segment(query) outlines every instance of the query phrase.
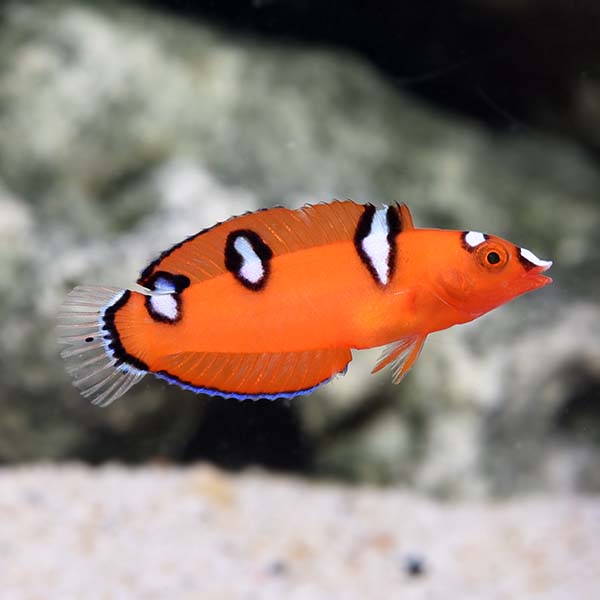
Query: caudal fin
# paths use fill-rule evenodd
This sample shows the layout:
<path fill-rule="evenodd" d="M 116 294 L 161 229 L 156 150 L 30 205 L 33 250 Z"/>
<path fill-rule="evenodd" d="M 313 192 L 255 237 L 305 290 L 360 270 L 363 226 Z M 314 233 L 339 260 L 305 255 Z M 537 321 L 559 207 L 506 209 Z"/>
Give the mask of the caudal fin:
<path fill-rule="evenodd" d="M 58 314 L 59 343 L 66 344 L 66 348 L 60 353 L 67 363 L 66 370 L 73 378 L 73 383 L 80 391 L 82 395 L 98 406 L 107 406 L 122 395 L 135 384 L 141 380 L 146 372 L 134 368 L 115 358 L 110 346 L 112 341 L 109 333 L 104 327 L 104 317 L 106 309 L 118 301 L 125 291 L 117 288 L 94 286 L 78 286 L 69 293 Z"/>

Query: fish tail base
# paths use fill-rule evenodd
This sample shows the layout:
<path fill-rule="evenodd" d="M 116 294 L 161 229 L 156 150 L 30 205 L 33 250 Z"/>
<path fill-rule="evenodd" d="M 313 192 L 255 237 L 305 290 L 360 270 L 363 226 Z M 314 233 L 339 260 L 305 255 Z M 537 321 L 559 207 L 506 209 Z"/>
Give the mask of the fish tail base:
<path fill-rule="evenodd" d="M 67 345 L 61 353 L 67 364 L 67 370 L 73 379 L 73 383 L 80 391 L 82 395 L 98 406 L 107 406 L 141 380 L 147 371 L 124 361 L 114 349 L 117 340 L 107 323 L 115 307 L 129 291 L 111 287 L 91 286 L 78 286 L 69 293 L 58 314 L 59 343 Z"/>

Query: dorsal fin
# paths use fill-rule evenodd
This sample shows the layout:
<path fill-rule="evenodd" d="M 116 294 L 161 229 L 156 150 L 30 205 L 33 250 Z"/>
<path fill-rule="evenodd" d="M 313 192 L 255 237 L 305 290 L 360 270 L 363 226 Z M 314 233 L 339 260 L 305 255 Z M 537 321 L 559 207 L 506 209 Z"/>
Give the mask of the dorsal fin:
<path fill-rule="evenodd" d="M 280 207 L 265 209 L 233 218 L 194 235 L 164 252 L 143 271 L 138 281 L 140 285 L 150 288 L 153 274 L 159 271 L 187 276 L 192 283 L 212 278 L 225 272 L 225 248 L 229 234 L 235 231 L 249 231 L 255 233 L 270 250 L 274 256 L 313 246 L 323 245 L 352 239 L 359 219 L 365 209 L 364 205 L 347 200 L 306 206 L 296 210 Z"/>
<path fill-rule="evenodd" d="M 396 203 L 396 206 L 399 212 L 402 231 L 405 231 L 415 229 L 411 213 L 409 207 L 404 203 Z"/>

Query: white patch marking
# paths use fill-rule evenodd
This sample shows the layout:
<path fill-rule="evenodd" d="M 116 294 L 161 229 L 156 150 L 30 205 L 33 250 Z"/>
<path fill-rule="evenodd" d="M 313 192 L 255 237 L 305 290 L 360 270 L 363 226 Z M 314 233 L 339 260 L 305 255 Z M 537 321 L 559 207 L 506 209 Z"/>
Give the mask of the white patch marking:
<path fill-rule="evenodd" d="M 164 293 L 169 294 L 175 292 L 175 287 L 172 281 L 168 279 L 162 277 L 158 277 L 154 283 L 154 291 L 157 293 Z"/>
<path fill-rule="evenodd" d="M 381 284 L 386 285 L 388 282 L 388 275 L 389 259 L 391 248 L 388 240 L 389 230 L 387 222 L 387 213 L 388 207 L 384 205 L 383 208 L 376 211 L 373 217 L 369 234 L 361 242 L 362 248 L 374 269 Z"/>
<path fill-rule="evenodd" d="M 536 266 L 545 268 L 546 270 L 552 266 L 553 262 L 540 259 L 532 252 L 529 250 L 524 248 L 520 248 L 520 252 L 521 256 Z"/>
<path fill-rule="evenodd" d="M 261 260 L 254 250 L 249 241 L 244 236 L 238 236 L 234 242 L 234 249 L 239 253 L 242 258 L 243 262 L 239 272 L 240 277 L 253 284 L 259 283 L 263 278 L 265 274 L 264 267 Z"/>
<path fill-rule="evenodd" d="M 465 236 L 465 241 L 470 247 L 474 248 L 476 247 L 485 241 L 485 237 L 483 233 L 475 231 L 469 231 Z"/>
<path fill-rule="evenodd" d="M 177 302 L 174 296 L 165 293 L 153 296 L 151 296 L 150 301 L 153 311 L 163 317 L 172 321 L 176 320 L 178 316 Z"/>

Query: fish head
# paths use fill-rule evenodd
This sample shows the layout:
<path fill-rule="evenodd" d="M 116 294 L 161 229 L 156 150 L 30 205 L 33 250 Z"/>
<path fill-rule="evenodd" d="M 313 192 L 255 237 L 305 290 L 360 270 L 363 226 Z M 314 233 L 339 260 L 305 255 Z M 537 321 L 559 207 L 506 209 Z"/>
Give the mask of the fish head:
<path fill-rule="evenodd" d="M 454 232 L 456 246 L 451 253 L 453 260 L 440 266 L 435 276 L 437 289 L 444 302 L 474 318 L 491 310 L 523 294 L 545 286 L 552 282 L 551 278 L 544 274 L 552 265 L 552 261 L 539 259 L 533 252 L 496 236 L 470 231 L 468 232 Z"/>

